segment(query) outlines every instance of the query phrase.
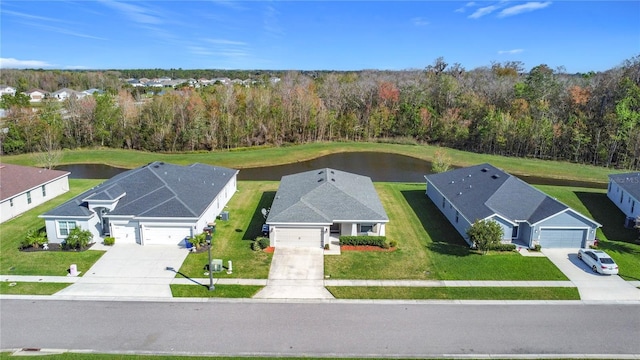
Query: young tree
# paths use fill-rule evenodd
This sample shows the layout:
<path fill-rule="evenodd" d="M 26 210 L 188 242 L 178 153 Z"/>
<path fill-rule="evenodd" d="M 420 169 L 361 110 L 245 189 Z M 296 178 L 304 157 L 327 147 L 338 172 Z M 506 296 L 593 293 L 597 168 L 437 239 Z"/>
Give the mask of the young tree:
<path fill-rule="evenodd" d="M 447 155 L 446 151 L 442 149 L 436 150 L 432 164 L 432 173 L 439 173 L 448 171 L 451 165 L 451 158 Z"/>
<path fill-rule="evenodd" d="M 467 234 L 472 242 L 476 247 L 479 250 L 486 254 L 491 247 L 500 243 L 500 242 L 503 237 L 503 231 L 501 226 L 494 220 L 476 220 L 472 226 L 467 230 Z"/>

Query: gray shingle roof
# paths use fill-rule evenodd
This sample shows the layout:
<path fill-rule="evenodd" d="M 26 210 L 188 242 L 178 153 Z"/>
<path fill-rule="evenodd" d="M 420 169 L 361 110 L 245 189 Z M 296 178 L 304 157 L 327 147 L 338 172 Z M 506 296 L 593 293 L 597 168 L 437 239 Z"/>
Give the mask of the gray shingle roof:
<path fill-rule="evenodd" d="M 640 201 L 640 171 L 635 173 L 613 174 L 609 175 L 609 179 L 617 184 L 619 187 L 623 189 L 634 198 Z"/>
<path fill-rule="evenodd" d="M 267 223 L 321 223 L 325 224 L 340 220 L 387 222 L 388 218 L 370 178 L 363 176 L 337 170 L 326 168 L 291 175 L 283 176 L 268 216 Z"/>
<path fill-rule="evenodd" d="M 113 200 L 125 194 L 118 202 L 117 207 L 108 215 L 116 215 L 140 217 L 162 217 L 189 218 L 200 217 L 223 188 L 238 171 L 233 169 L 199 164 L 184 166 L 155 162 L 135 169 L 124 172 L 91 189 L 43 215 L 48 216 L 89 216 L 93 213 L 87 209 L 86 200 Z"/>
<path fill-rule="evenodd" d="M 466 219 L 470 222 L 497 214 L 511 222 L 524 221 L 534 224 L 560 212 L 567 210 L 567 206 L 536 189 L 519 179 L 489 164 L 485 163 L 478 165 L 426 176 L 427 180 L 441 192 Z"/>

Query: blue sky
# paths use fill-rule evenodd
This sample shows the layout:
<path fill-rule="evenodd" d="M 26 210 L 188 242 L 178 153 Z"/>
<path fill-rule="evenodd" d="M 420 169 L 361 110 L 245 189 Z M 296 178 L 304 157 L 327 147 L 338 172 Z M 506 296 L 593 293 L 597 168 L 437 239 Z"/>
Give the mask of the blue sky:
<path fill-rule="evenodd" d="M 640 53 L 640 1 L 409 1 L 229 1 L 219 0 L 181 1 L 123 1 L 101 0 L 55 1 L 1 0 L 0 5 L 0 68 L 83 69 L 122 69 L 145 68 L 304 70 L 422 69 L 441 56 L 450 64 L 459 63 L 467 69 L 491 65 L 491 62 L 522 61 L 527 69 L 544 63 L 554 68 L 562 66 L 570 73 L 607 70 Z"/>

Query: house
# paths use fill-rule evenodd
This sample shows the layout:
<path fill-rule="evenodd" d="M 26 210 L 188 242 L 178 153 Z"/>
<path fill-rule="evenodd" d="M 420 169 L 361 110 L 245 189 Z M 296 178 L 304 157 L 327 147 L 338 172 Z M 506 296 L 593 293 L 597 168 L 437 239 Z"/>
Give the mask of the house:
<path fill-rule="evenodd" d="M 0 164 L 0 223 L 15 217 L 35 207 L 68 191 L 69 187 L 68 178 L 69 172 L 8 164 Z"/>
<path fill-rule="evenodd" d="M 532 248 L 537 244 L 544 248 L 576 248 L 585 247 L 595 239 L 596 229 L 601 225 L 538 190 L 519 179 L 489 164 L 478 165 L 425 176 L 427 185 L 426 194 L 465 240 L 472 245 L 466 232 L 476 220 L 494 220 L 503 228 L 503 243 L 512 243 Z"/>
<path fill-rule="evenodd" d="M 50 94 L 51 97 L 56 99 L 59 101 L 63 101 L 71 97 L 75 97 L 77 99 L 83 98 L 83 97 L 87 96 L 87 94 L 70 89 L 66 88 L 64 88 Z"/>
<path fill-rule="evenodd" d="M 29 96 L 30 100 L 30 102 L 41 102 L 46 97 L 47 93 L 46 91 L 39 89 L 31 89 L 23 93 L 28 96 Z"/>
<path fill-rule="evenodd" d="M 607 195 L 610 200 L 626 215 L 625 223 L 625 227 L 632 227 L 635 225 L 635 221 L 640 215 L 640 172 L 635 173 L 613 174 L 609 175 L 609 181 Z"/>
<path fill-rule="evenodd" d="M 385 235 L 385 225 L 389 220 L 376 192 L 371 179 L 367 177 L 333 169 L 327 168 L 283 176 L 266 220 L 269 230 L 270 245 L 275 247 L 282 246 L 305 247 L 322 247 L 330 242 L 330 236 L 351 235 Z"/>
<path fill-rule="evenodd" d="M 50 243 L 60 243 L 65 239 L 71 229 L 78 227 L 91 231 L 95 238 L 110 236 L 115 238 L 116 244 L 123 243 L 146 245 L 164 244 L 169 245 L 180 245 L 185 238 L 199 234 L 217 218 L 236 190 L 236 179 L 238 170 L 201 164 L 182 166 L 159 162 L 154 162 L 147 165 L 121 173 L 52 210 L 39 216 L 45 220 L 48 239 Z"/>
<path fill-rule="evenodd" d="M 0 85 L 0 96 L 4 95 L 8 95 L 15 96 L 16 90 L 17 89 L 10 86 L 2 85 Z"/>

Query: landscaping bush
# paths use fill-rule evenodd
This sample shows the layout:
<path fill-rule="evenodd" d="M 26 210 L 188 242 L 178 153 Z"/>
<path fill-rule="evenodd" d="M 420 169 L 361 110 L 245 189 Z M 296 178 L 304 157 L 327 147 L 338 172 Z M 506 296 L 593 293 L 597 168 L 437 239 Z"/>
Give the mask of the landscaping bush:
<path fill-rule="evenodd" d="M 539 244 L 535 244 L 534 247 L 533 251 L 534 250 L 535 251 L 539 251 L 537 252 L 541 251 L 541 245 Z"/>
<path fill-rule="evenodd" d="M 397 245 L 397 241 L 393 240 L 392 239 L 389 243 L 389 246 L 393 248 L 395 248 Z"/>
<path fill-rule="evenodd" d="M 86 248 L 89 244 L 93 238 L 93 234 L 87 230 L 83 230 L 79 227 L 76 227 L 69 232 L 68 237 L 64 240 L 63 244 L 63 248 L 67 249 L 76 250 L 80 250 Z"/>
<path fill-rule="evenodd" d="M 263 249 L 260 247 L 260 243 L 258 241 L 255 241 L 251 242 L 251 249 L 254 251 L 259 251 Z"/>
<path fill-rule="evenodd" d="M 385 236 L 340 236 L 339 240 L 341 245 L 362 246 L 377 246 L 383 248 L 389 248 L 388 244 Z"/>
<path fill-rule="evenodd" d="M 45 232 L 37 232 L 33 230 L 29 230 L 26 235 L 24 239 L 20 243 L 22 249 L 31 247 L 35 248 L 39 248 L 42 244 L 47 243 L 47 238 Z"/>
<path fill-rule="evenodd" d="M 105 237 L 103 241 L 103 244 L 107 246 L 111 246 L 114 245 L 115 241 L 115 238 L 113 237 Z"/>
<path fill-rule="evenodd" d="M 203 246 L 207 244 L 206 238 L 207 234 L 205 233 L 200 233 L 195 236 L 188 239 L 189 242 L 194 246 L 196 250 Z"/>
<path fill-rule="evenodd" d="M 257 242 L 260 249 L 264 249 L 270 246 L 270 239 L 267 237 L 258 237 L 257 239 L 256 237 L 256 242 Z"/>
<path fill-rule="evenodd" d="M 513 251 L 516 249 L 516 245 L 514 244 L 509 244 L 497 243 L 499 244 L 495 244 L 491 245 L 489 249 L 495 251 L 506 252 Z"/>

